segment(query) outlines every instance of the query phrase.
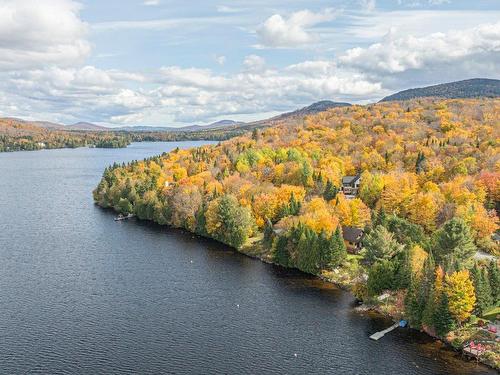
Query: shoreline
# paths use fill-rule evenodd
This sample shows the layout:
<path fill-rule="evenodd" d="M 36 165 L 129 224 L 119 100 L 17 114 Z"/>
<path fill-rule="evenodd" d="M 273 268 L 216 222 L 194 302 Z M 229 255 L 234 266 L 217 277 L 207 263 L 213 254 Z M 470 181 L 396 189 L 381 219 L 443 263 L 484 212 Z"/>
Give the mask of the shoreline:
<path fill-rule="evenodd" d="M 245 256 L 258 260 L 264 263 L 281 267 L 288 269 L 293 269 L 299 271 L 323 281 L 331 284 L 348 293 L 358 301 L 361 301 L 356 298 L 350 289 L 348 284 L 336 281 L 323 274 L 314 274 L 308 273 L 293 267 L 286 267 L 273 262 L 268 255 L 258 251 L 259 247 L 255 245 L 245 245 L 238 249 L 234 247 L 219 241 L 211 237 L 201 235 L 190 231 L 184 228 L 177 227 L 166 224 L 162 225 L 150 220 L 143 220 L 136 217 L 137 220 L 161 226 L 166 226 L 172 229 L 179 230 L 187 234 L 196 236 L 200 238 L 212 240 L 229 247 L 234 251 Z M 382 317 L 389 319 L 394 323 L 399 320 L 394 316 L 382 310 L 379 306 L 371 304 L 366 304 L 362 300 L 360 304 L 352 309 L 357 313 L 372 312 Z M 443 343 L 448 348 L 461 355 L 460 359 L 467 362 L 474 360 L 464 355 L 464 348 L 455 348 L 452 343 L 444 338 L 437 337 L 424 330 L 420 330 L 407 326 L 406 328 L 425 334 L 434 341 Z M 482 357 L 477 357 L 477 363 L 498 371 L 500 369 L 490 362 L 485 361 Z M 102 207 L 95 203 L 99 208 L 112 211 L 117 212 L 113 207 Z"/>

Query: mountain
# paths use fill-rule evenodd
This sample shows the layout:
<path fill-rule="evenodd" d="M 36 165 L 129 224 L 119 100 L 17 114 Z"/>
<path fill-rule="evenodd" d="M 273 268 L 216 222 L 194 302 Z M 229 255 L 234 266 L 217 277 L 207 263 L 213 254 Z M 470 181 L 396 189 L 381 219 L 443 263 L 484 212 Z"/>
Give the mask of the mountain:
<path fill-rule="evenodd" d="M 146 126 L 131 126 L 115 128 L 106 128 L 106 130 L 116 131 L 137 132 L 165 132 L 194 131 L 216 129 L 230 127 L 235 127 L 241 125 L 246 125 L 242 122 L 238 122 L 231 120 L 221 120 L 207 125 L 191 125 L 180 127 L 162 127 L 158 126 L 154 127 Z"/>
<path fill-rule="evenodd" d="M 127 126 L 114 128 L 102 126 L 87 122 L 80 122 L 70 125 L 65 125 L 42 121 L 30 121 L 14 118 L 6 118 L 3 120 L 10 120 L 20 124 L 26 124 L 31 126 L 49 130 L 86 131 L 96 132 L 97 131 L 134 132 L 193 132 L 197 131 L 226 129 L 231 130 L 251 130 L 256 127 L 271 126 L 282 122 L 291 120 L 298 121 L 307 115 L 315 114 L 333 108 L 350 106 L 350 103 L 335 102 L 327 100 L 323 100 L 312 104 L 306 107 L 293 111 L 281 114 L 272 118 L 248 123 L 225 119 L 206 125 L 192 125 L 181 127 L 141 126 Z"/>
<path fill-rule="evenodd" d="M 477 79 L 472 79 L 441 84 L 420 88 L 409 89 L 393 94 L 382 99 L 380 102 L 391 101 L 398 101 L 424 97 L 458 98 L 494 97 L 500 97 L 500 80 L 492 79 L 487 79 L 475 78 Z"/>
<path fill-rule="evenodd" d="M 310 115 L 325 111 L 332 108 L 343 107 L 347 107 L 352 105 L 350 103 L 340 102 L 335 102 L 328 100 L 322 100 L 324 101 L 319 101 L 312 104 L 303 108 L 290 112 L 284 113 L 272 119 L 283 119 L 293 117 L 303 117 L 307 115 Z"/>
<path fill-rule="evenodd" d="M 65 126 L 65 130 L 82 131 L 107 131 L 112 130 L 112 129 L 102 126 L 101 126 L 86 122 L 79 122 L 74 124 Z"/>

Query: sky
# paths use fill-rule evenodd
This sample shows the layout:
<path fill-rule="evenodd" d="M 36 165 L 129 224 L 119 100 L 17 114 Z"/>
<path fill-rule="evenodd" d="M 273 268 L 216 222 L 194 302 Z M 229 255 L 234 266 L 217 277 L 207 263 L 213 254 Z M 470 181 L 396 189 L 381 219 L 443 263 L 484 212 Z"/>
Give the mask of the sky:
<path fill-rule="evenodd" d="M 57 122 L 67 124 L 82 121 L 111 126 L 180 126 L 209 123 L 223 119 L 253 121 L 302 107 L 320 100 L 345 101 L 362 104 L 376 101 L 387 95 L 403 89 L 472 78 L 500 78 L 500 0 L 254 0 L 250 1 L 234 0 L 0 0 L 0 116 Z"/>

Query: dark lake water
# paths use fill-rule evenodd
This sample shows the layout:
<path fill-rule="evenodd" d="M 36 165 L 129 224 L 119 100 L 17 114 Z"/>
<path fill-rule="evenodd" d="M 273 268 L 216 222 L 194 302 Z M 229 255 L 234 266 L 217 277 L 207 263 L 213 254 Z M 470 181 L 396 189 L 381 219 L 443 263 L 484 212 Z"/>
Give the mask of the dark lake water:
<path fill-rule="evenodd" d="M 288 271 L 241 255 L 218 243 L 194 237 L 187 233 L 138 221 L 114 222 L 112 212 L 98 208 L 93 204 L 91 192 L 98 182 L 104 168 L 112 163 L 144 158 L 178 147 L 195 146 L 196 142 L 134 144 L 126 149 L 74 149 L 0 154 L 0 374 L 61 373 L 110 374 L 115 373 L 270 374 L 492 374 L 496 373 L 474 363 L 463 362 L 451 351 L 441 348 L 426 337 L 404 329 L 394 331 L 376 343 L 367 337 L 390 324 L 386 320 L 353 312 L 353 297 L 347 293 L 299 272 Z"/>

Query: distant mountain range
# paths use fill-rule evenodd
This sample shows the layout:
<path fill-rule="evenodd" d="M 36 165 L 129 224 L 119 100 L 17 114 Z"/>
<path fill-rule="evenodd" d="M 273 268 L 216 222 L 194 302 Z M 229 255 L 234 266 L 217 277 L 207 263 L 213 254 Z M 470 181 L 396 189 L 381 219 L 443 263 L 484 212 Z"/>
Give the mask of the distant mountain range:
<path fill-rule="evenodd" d="M 408 89 L 383 98 L 380 102 L 408 100 L 410 99 L 426 97 L 455 98 L 495 97 L 500 97 L 500 80 L 492 79 L 487 79 L 475 78 L 477 79 L 472 79 L 441 84 L 420 88 Z"/>
<path fill-rule="evenodd" d="M 229 120 L 221 120 L 208 125 L 192 125 L 179 128 L 171 127 L 130 126 L 114 128 L 107 127 L 85 122 L 80 122 L 70 125 L 65 125 L 41 121 L 28 121 L 15 118 L 5 118 L 0 120 L 11 120 L 19 123 L 50 130 L 91 131 L 115 131 L 138 132 L 189 132 L 219 129 L 231 129 L 250 130 L 256 127 L 268 126 L 287 121 L 291 123 L 301 121 L 305 116 L 315 114 L 332 108 L 352 106 L 350 103 L 323 100 L 297 110 L 284 113 L 268 119 L 248 123 Z M 380 102 L 408 100 L 417 98 L 430 97 L 455 98 L 494 97 L 500 97 L 500 80 L 492 79 L 478 79 L 473 79 L 441 84 L 420 88 L 405 90 L 383 98 Z"/>

